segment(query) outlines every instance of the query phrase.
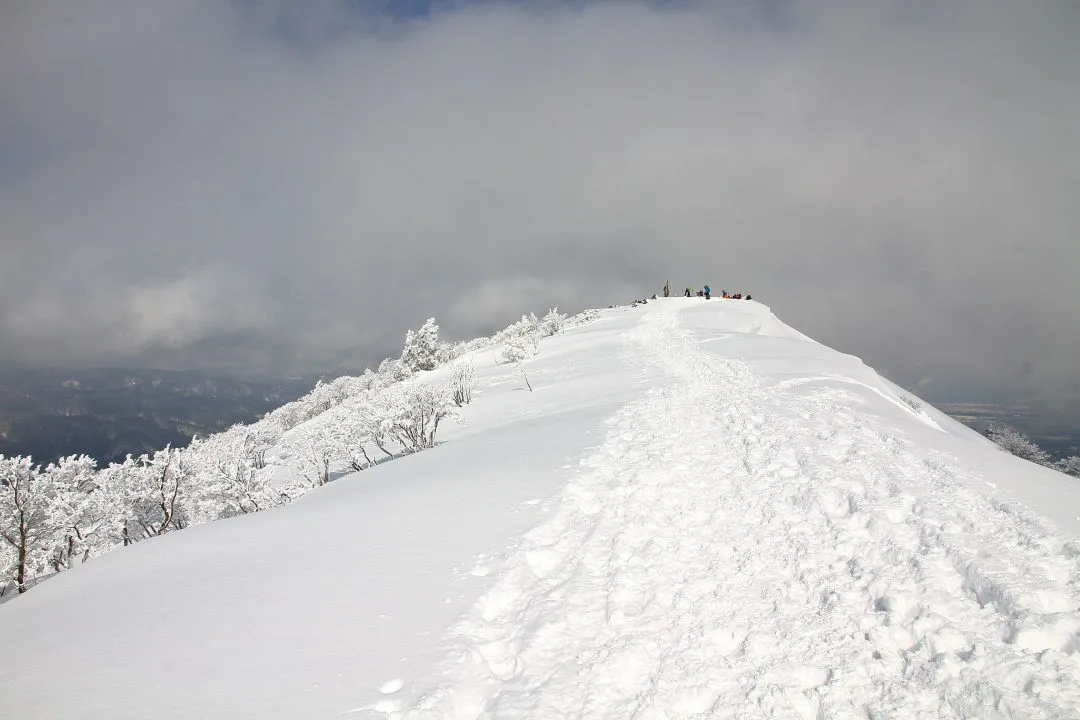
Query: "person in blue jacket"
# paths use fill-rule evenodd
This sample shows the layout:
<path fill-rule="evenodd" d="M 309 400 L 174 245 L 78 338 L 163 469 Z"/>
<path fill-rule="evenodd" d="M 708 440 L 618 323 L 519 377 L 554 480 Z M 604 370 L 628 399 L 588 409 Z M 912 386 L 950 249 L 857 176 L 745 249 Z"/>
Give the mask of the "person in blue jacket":
<path fill-rule="evenodd" d="M 711 295 L 711 290 L 709 286 L 710 285 L 705 285 L 703 289 L 704 289 L 704 294 L 706 299 L 710 299 Z"/>

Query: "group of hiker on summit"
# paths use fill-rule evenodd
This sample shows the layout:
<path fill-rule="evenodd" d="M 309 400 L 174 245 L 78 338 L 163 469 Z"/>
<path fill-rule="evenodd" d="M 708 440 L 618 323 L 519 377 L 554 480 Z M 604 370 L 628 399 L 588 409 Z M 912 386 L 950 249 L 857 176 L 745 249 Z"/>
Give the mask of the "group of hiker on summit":
<path fill-rule="evenodd" d="M 695 291 L 689 286 L 685 288 L 684 297 L 691 297 L 695 296 L 707 299 L 711 299 L 711 290 L 709 285 L 704 285 L 703 289 Z M 722 290 L 722 298 L 727 299 L 744 299 L 743 293 L 737 293 L 729 294 L 727 290 Z M 670 296 L 669 281 L 666 281 L 662 291 L 665 298 Z M 751 295 L 747 294 L 745 297 L 746 300 L 752 300 Z"/>

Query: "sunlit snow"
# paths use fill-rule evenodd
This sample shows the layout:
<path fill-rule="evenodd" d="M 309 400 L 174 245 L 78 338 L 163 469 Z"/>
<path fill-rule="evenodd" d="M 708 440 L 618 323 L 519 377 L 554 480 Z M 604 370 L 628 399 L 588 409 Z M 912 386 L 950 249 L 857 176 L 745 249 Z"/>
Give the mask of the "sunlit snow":
<path fill-rule="evenodd" d="M 886 381 L 855 358 L 822 346 L 789 328 L 758 302 L 675 298 L 599 311 L 595 318 L 542 341 L 538 355 L 518 366 L 498 363 L 493 349 L 474 354 L 479 383 L 462 423 L 441 430 L 439 447 L 345 476 L 289 506 L 184 530 L 115 551 L 54 578 L 0 607 L 0 644 L 8 659 L 0 679 L 0 713 L 22 718 L 646 718 L 1080 718 L 1080 481 L 1007 455 L 973 432 Z M 424 375 L 437 383 L 447 369 Z"/>

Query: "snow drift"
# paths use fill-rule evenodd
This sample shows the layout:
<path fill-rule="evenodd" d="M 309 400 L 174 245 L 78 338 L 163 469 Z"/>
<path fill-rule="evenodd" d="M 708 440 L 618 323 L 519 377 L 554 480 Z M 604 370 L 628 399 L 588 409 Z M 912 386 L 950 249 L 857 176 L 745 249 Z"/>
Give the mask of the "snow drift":
<path fill-rule="evenodd" d="M 597 312 L 593 320 L 543 340 L 538 355 L 519 364 L 497 364 L 493 350 L 474 354 L 478 385 L 462 425 L 445 428 L 439 447 L 340 478 L 291 505 L 173 533 L 92 560 L 0 607 L 0 642 L 8 657 L 0 688 L 11 717 L 155 718 L 866 718 L 1080 717 L 1080 518 L 1080 484 L 1068 477 L 1017 459 L 878 376 L 858 360 L 808 340 L 756 302 L 677 298 Z"/>

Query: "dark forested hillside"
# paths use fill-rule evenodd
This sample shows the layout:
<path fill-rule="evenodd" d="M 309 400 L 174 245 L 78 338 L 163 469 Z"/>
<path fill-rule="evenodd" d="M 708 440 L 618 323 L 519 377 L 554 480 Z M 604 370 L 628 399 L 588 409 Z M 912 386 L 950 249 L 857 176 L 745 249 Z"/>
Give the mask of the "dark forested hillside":
<path fill-rule="evenodd" d="M 85 453 L 104 463 L 171 445 L 186 445 L 193 435 L 219 431 L 239 422 L 250 422 L 267 412 L 306 393 L 314 386 L 314 379 L 254 379 L 216 376 L 198 372 L 104 368 L 87 370 L 23 369 L 0 372 L 0 455 L 30 455 L 43 464 L 64 455 Z"/>

